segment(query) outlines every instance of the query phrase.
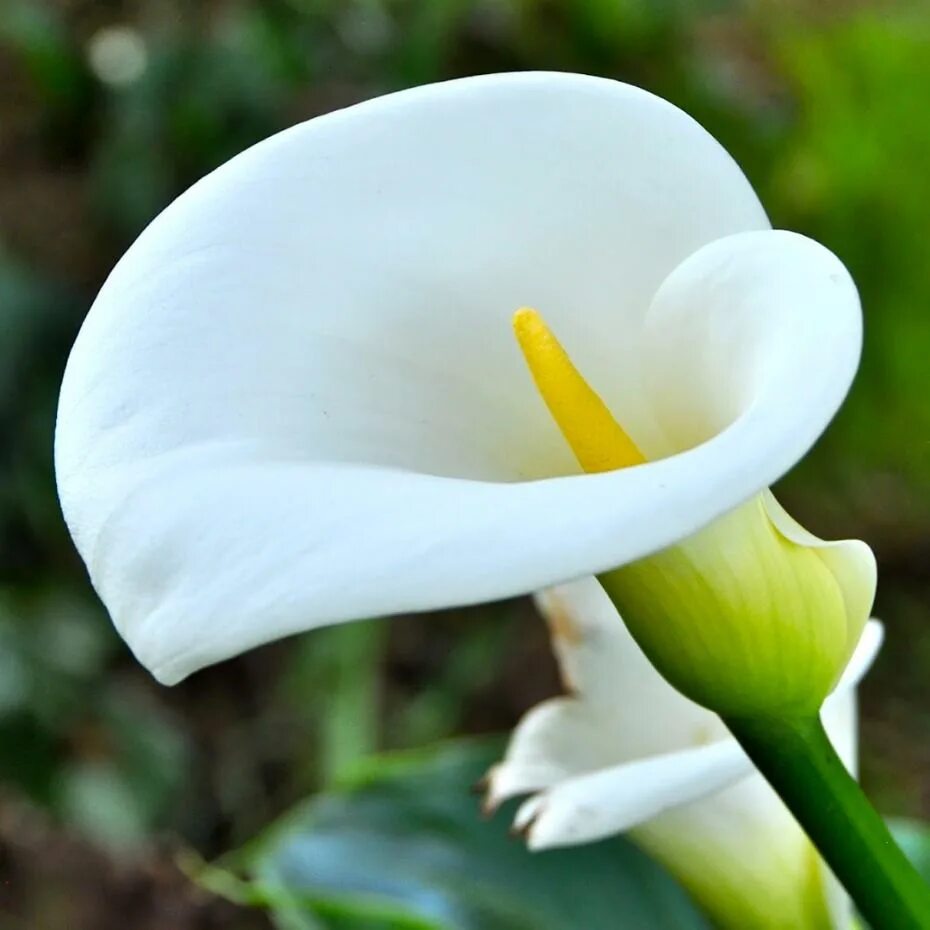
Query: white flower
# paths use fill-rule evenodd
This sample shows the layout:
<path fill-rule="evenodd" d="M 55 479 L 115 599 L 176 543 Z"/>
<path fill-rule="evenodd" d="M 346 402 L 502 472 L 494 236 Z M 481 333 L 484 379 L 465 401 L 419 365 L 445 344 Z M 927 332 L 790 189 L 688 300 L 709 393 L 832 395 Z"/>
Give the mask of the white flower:
<path fill-rule="evenodd" d="M 62 507 L 95 586 L 134 653 L 165 683 L 279 636 L 350 619 L 497 599 L 625 565 L 687 537 L 766 488 L 809 450 L 843 399 L 858 362 L 861 321 L 856 290 L 836 257 L 804 237 L 772 230 L 749 184 L 724 150 L 687 115 L 640 89 L 582 75 L 531 73 L 473 78 L 395 94 L 296 126 L 243 153 L 193 187 L 154 221 L 115 268 L 90 312 L 69 359 L 59 406 L 56 464 Z M 507 330 L 515 307 L 540 307 L 649 463 L 601 474 L 582 474 L 541 403 Z M 848 635 L 853 643 L 872 599 L 867 577 Z M 834 679 L 849 652 L 834 649 L 829 674 Z"/>
<path fill-rule="evenodd" d="M 585 579 L 538 596 L 537 602 L 549 624 L 569 696 L 552 699 L 531 710 L 516 729 L 504 760 L 489 773 L 487 801 L 492 808 L 511 796 L 533 794 L 518 810 L 515 824 L 525 831 L 530 848 L 539 849 L 588 842 L 631 829 L 633 839 L 669 868 L 722 928 L 738 930 L 822 930 L 825 926 L 845 930 L 851 926 L 850 904 L 795 821 L 716 716 L 683 697 L 660 677 L 630 636 L 605 592 L 593 579 Z M 826 727 L 845 764 L 854 771 L 856 755 L 855 685 L 869 667 L 881 643 L 881 624 L 870 620 L 841 684 L 823 707 Z"/>

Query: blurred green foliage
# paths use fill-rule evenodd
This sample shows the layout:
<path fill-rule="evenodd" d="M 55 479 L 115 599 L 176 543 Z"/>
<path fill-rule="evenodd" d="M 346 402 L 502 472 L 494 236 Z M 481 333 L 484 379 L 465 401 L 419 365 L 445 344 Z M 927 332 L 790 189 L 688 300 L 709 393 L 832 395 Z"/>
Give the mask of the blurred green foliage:
<path fill-rule="evenodd" d="M 103 844 L 122 847 L 140 842 L 158 822 L 167 800 L 178 789 L 186 757 L 184 739 L 146 695 L 116 678 L 103 677 L 116 644 L 98 611 L 90 611 L 85 600 L 50 591 L 34 596 L 0 596 L 0 782 L 26 790 L 65 821 L 73 823 Z"/>
<path fill-rule="evenodd" d="M 612 930 L 621 926 L 641 930 L 703 930 L 707 926 L 675 882 L 622 837 L 586 846 L 534 855 L 507 833 L 514 806 L 491 819 L 477 817 L 471 788 L 501 754 L 500 742 L 459 742 L 370 761 L 337 788 L 289 813 L 242 856 L 238 865 L 251 876 L 251 885 L 230 885 L 228 872 L 208 871 L 203 877 L 239 897 L 272 909 L 282 930 L 317 930 L 321 924 L 339 930 L 542 930 Z"/>
<path fill-rule="evenodd" d="M 229 663 L 169 692 L 156 688 L 128 656 L 89 590 L 57 510 L 51 455 L 57 388 L 70 342 L 107 270 L 148 221 L 184 187 L 252 142 L 299 120 L 400 87 L 474 73 L 520 69 L 580 70 L 634 82 L 669 98 L 694 115 L 730 149 L 759 191 L 774 223 L 817 237 L 845 260 L 861 289 L 866 311 L 865 361 L 850 401 L 820 445 L 782 488 L 794 512 L 817 532 L 860 535 L 876 545 L 883 573 L 878 612 L 889 626 L 888 647 L 864 690 L 864 775 L 889 810 L 912 815 L 930 813 L 930 723 L 926 687 L 930 658 L 928 559 L 930 545 L 930 264 L 925 257 L 930 178 L 930 12 L 923 4 L 624 0 L 5 0 L 0 6 L 0 576 L 0 785 L 121 851 L 171 829 L 208 852 L 230 847 L 310 790 L 338 777 L 375 747 L 416 745 L 457 732 L 508 728 L 527 705 L 558 688 L 540 626 L 520 604 L 327 631 Z"/>

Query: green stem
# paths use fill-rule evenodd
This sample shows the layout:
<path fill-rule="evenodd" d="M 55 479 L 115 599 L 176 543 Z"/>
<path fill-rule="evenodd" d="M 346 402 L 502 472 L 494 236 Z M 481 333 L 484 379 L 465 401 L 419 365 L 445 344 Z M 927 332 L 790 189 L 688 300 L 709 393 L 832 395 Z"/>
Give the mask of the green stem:
<path fill-rule="evenodd" d="M 885 824 L 838 757 L 818 717 L 795 719 L 762 719 L 728 718 L 725 722 L 755 764 L 795 816 L 874 930 L 930 930 L 930 886 L 924 883 L 895 842 Z"/>

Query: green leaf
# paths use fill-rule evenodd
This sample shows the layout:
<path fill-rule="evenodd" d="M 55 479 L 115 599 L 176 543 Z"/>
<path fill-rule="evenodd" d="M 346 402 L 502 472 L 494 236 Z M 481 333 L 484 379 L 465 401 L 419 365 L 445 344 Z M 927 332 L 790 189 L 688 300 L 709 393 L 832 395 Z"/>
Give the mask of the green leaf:
<path fill-rule="evenodd" d="M 472 788 L 501 752 L 497 743 L 466 741 L 367 762 L 348 783 L 299 807 L 241 853 L 240 863 L 251 876 L 249 899 L 269 905 L 285 930 L 569 930 L 667 930 L 699 930 L 707 927 L 677 884 L 623 838 L 552 853 L 531 853 L 508 832 L 512 809 L 490 820 L 482 817 Z"/>

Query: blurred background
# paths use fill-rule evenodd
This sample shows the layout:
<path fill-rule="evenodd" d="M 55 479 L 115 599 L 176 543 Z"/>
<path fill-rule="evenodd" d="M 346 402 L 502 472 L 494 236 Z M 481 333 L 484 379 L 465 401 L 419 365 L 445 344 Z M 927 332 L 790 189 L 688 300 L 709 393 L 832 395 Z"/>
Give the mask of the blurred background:
<path fill-rule="evenodd" d="M 193 890 L 177 865 L 179 850 L 212 856 L 240 845 L 297 800 L 331 783 L 373 750 L 419 746 L 455 734 L 507 731 L 529 705 L 559 690 L 542 624 L 525 601 L 346 627 L 275 645 L 209 670 L 173 689 L 161 688 L 132 660 L 92 595 L 58 512 L 51 456 L 56 397 L 69 345 L 107 271 L 148 221 L 188 184 L 248 145 L 299 120 L 402 87 L 475 73 L 524 69 L 576 70 L 627 80 L 667 97 L 695 116 L 735 155 L 759 193 L 774 223 L 823 240 L 849 266 L 863 294 L 867 334 L 863 366 L 850 401 L 817 449 L 782 485 L 780 493 L 794 515 L 820 535 L 864 537 L 879 554 L 880 586 L 876 612 L 888 627 L 887 645 L 862 689 L 862 780 L 885 814 L 930 817 L 930 225 L 930 9 L 925 4 L 644 0 L 3 0 L 0 4 L 0 929 L 269 928 L 267 917 Z"/>

